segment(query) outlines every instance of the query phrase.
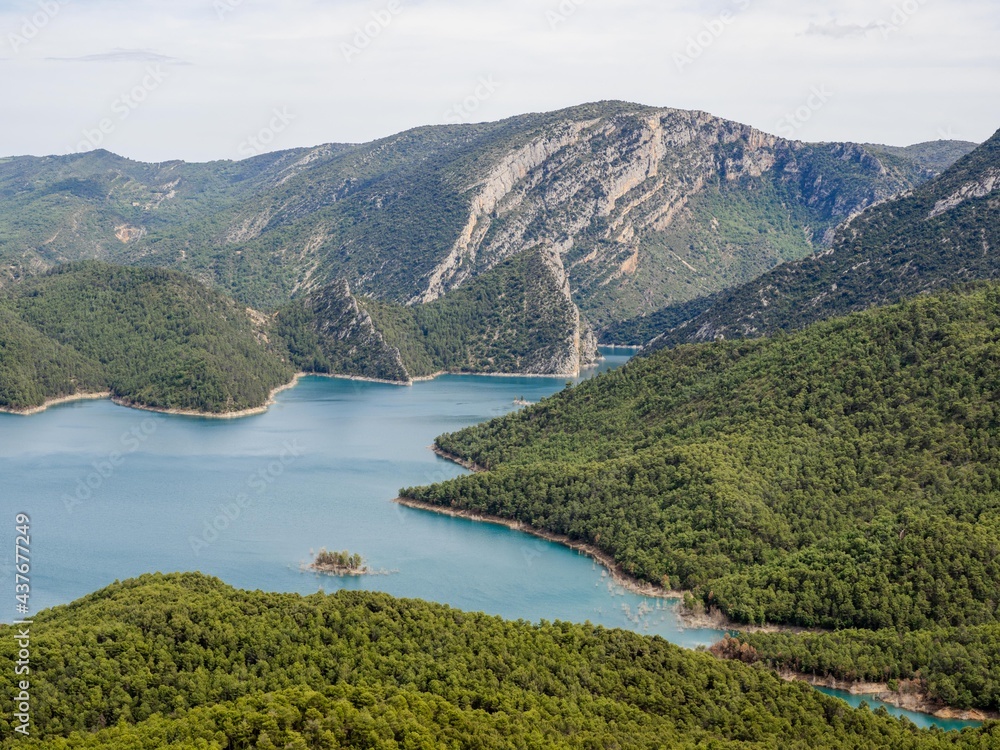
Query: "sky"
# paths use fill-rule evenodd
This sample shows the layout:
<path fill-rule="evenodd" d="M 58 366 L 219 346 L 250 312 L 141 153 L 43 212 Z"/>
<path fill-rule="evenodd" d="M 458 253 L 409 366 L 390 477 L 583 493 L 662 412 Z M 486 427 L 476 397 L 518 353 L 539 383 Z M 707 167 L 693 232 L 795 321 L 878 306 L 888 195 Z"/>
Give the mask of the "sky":
<path fill-rule="evenodd" d="M 267 151 L 333 142 L 364 142 L 422 125 L 484 121 L 609 99 L 704 111 L 800 140 L 873 142 L 904 145 L 947 137 L 982 142 L 1000 128 L 1000 7 L 995 0 L 704 0 L 217 0 L 0 0 L 0 155 L 65 154 L 100 147 L 142 161 L 240 159 Z"/>

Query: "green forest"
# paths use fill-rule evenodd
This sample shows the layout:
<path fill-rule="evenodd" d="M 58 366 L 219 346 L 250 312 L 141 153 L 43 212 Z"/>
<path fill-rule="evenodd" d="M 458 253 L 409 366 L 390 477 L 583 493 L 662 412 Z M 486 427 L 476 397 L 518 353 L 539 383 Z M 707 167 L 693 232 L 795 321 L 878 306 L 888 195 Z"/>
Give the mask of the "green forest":
<path fill-rule="evenodd" d="M 10 715 L 0 717 L 0 747 L 56 750 L 127 747 L 131 750 L 254 748 L 260 749 L 411 748 L 551 749 L 654 748 L 982 748 L 1000 743 L 1000 725 L 956 733 L 922 730 L 881 712 L 857 711 L 802 684 L 784 683 L 769 671 L 684 650 L 658 638 L 586 625 L 514 622 L 378 593 L 348 592 L 307 596 L 239 591 L 199 574 L 152 575 L 113 585 L 72 604 L 39 614 L 32 629 L 34 733 L 30 740 L 13 736 Z M 9 626 L 0 626 L 0 691 L 11 695 L 16 645 Z"/>
<path fill-rule="evenodd" d="M 736 622 L 905 631 L 986 626 L 1000 620 L 1000 400 L 1000 285 L 982 284 L 820 323 L 793 335 L 664 350 L 565 391 L 531 409 L 438 439 L 439 448 L 488 470 L 431 487 L 402 489 L 405 497 L 498 515 L 600 546 L 635 577 L 690 591 L 689 605 L 717 607 Z"/>
<path fill-rule="evenodd" d="M 74 262 L 0 290 L 0 408 L 23 412 L 58 397 L 107 392 L 124 404 L 222 415 L 263 406 L 274 389 L 289 382 L 295 372 L 354 376 L 402 383 L 441 372 L 559 373 L 576 367 L 577 312 L 539 253 L 529 250 L 438 300 L 409 308 L 353 296 L 345 281 L 336 283 L 270 314 L 252 313 L 229 298 L 178 272 L 113 266 L 96 261 Z"/>
<path fill-rule="evenodd" d="M 931 698 L 958 708 L 995 709 L 1000 706 L 1000 624 L 955 628 L 937 628 L 917 631 L 881 630 L 848 630 L 832 632 L 798 634 L 780 633 L 743 633 L 738 639 L 753 649 L 740 656 L 753 663 L 762 662 L 776 669 L 790 669 L 804 674 L 835 677 L 842 680 L 883 682 L 920 678 Z"/>
<path fill-rule="evenodd" d="M 345 282 L 330 285 L 304 299 L 279 310 L 274 331 L 290 352 L 290 360 L 302 371 L 326 374 L 345 374 L 403 383 L 441 373 L 514 373 L 563 374 L 563 368 L 576 366 L 577 315 L 573 304 L 538 250 L 528 250 L 512 258 L 436 300 L 422 305 L 404 306 L 353 295 Z"/>
<path fill-rule="evenodd" d="M 0 291 L 0 407 L 22 410 L 41 405 L 48 399 L 77 394 L 107 391 L 122 402 L 150 407 L 222 414 L 262 406 L 273 389 L 290 381 L 294 371 L 263 343 L 248 313 L 230 299 L 181 274 L 172 271 L 126 268 L 89 261 L 65 265 Z"/>
<path fill-rule="evenodd" d="M 632 341 L 644 337 L 655 348 L 713 339 L 751 337 L 800 329 L 816 321 L 898 301 L 917 294 L 938 291 L 956 283 L 1000 278 L 996 249 L 1000 244 L 1000 202 L 995 191 L 985 189 L 1000 160 L 1000 131 L 973 152 L 959 160 L 936 179 L 866 211 L 838 228 L 830 252 L 819 252 L 813 257 L 783 264 L 752 281 L 684 305 L 671 306 L 652 315 L 617 325 L 604 339 L 610 343 Z M 650 323 L 659 324 L 659 330 L 651 330 Z"/>

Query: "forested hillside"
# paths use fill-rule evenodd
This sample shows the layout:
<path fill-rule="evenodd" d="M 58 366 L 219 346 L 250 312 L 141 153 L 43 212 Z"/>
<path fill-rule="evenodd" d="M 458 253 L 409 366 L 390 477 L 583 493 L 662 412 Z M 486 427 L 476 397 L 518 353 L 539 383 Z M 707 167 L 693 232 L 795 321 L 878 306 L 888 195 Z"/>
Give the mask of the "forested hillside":
<path fill-rule="evenodd" d="M 918 679 L 932 700 L 963 709 L 974 708 L 997 710 L 1000 706 L 1000 624 L 969 627 L 924 629 L 916 631 L 880 630 L 849 630 L 826 633 L 752 633 L 739 635 L 739 642 L 750 646 L 751 650 L 742 649 L 739 658 L 752 663 L 761 662 L 778 669 L 789 669 L 804 674 L 854 681 L 883 682 Z"/>
<path fill-rule="evenodd" d="M 103 151 L 60 157 L 17 157 L 0 161 L 0 266 L 10 280 L 69 261 L 98 258 L 109 262 L 180 269 L 258 309 L 274 309 L 335 282 L 346 281 L 355 294 L 394 304 L 434 300 L 529 249 L 543 245 L 559 251 L 577 304 L 591 324 L 601 327 L 752 279 L 782 261 L 801 258 L 828 244 L 831 229 L 859 210 L 930 178 L 938 164 L 960 154 L 963 144 L 944 144 L 914 152 L 848 144 L 807 144 L 789 141 L 708 114 L 606 101 L 549 113 L 525 115 L 494 123 L 420 128 L 366 144 L 321 146 L 266 155 L 240 162 L 140 164 Z"/>
<path fill-rule="evenodd" d="M 665 350 L 563 392 L 537 406 L 499 420 L 437 439 L 441 448 L 488 471 L 431 487 L 402 490 L 405 497 L 512 518 L 598 546 L 638 578 L 692 591 L 691 604 L 717 607 L 740 623 L 791 623 L 808 627 L 921 630 L 997 623 L 1000 613 L 1000 420 L 997 416 L 1000 369 L 1000 286 L 981 285 L 817 324 L 795 335 Z"/>
<path fill-rule="evenodd" d="M 93 261 L 67 265 L 0 292 L 0 407 L 22 411 L 63 396 L 107 391 L 122 402 L 150 407 L 222 414 L 263 406 L 273 389 L 290 381 L 294 371 L 263 342 L 246 310 L 221 294 L 175 272 L 117 267 Z"/>
<path fill-rule="evenodd" d="M 573 304 L 562 266 L 556 253 L 532 248 L 434 301 L 409 307 L 354 297 L 346 283 L 334 284 L 280 310 L 275 331 L 285 341 L 298 368 L 311 372 L 344 374 L 402 382 L 443 372 L 572 375 L 597 361 L 596 338 Z"/>
<path fill-rule="evenodd" d="M 1000 132 L 945 172 L 940 177 L 895 200 L 871 208 L 838 231 L 831 250 L 797 262 L 786 263 L 748 283 L 683 307 L 669 307 L 656 315 L 619 325 L 610 337 L 629 341 L 648 334 L 659 334 L 651 348 L 722 338 L 750 337 L 797 329 L 816 321 L 944 288 L 954 283 L 1000 277 L 1000 191 Z"/>
<path fill-rule="evenodd" d="M 662 640 L 585 625 L 516 623 L 377 593 L 352 592 L 307 596 L 235 591 L 215 579 L 187 574 L 149 576 L 113 585 L 76 603 L 37 615 L 32 630 L 32 739 L 15 737 L 9 713 L 0 717 L 0 741 L 5 748 L 161 750 L 165 748 L 380 748 L 454 747 L 513 750 L 563 748 L 894 748 L 979 748 L 1000 742 L 1000 727 L 946 734 L 919 730 L 884 714 L 856 711 L 801 684 L 785 684 L 767 671 L 683 650 Z M 0 689 L 12 696 L 16 645 L 10 625 L 0 627 Z"/>

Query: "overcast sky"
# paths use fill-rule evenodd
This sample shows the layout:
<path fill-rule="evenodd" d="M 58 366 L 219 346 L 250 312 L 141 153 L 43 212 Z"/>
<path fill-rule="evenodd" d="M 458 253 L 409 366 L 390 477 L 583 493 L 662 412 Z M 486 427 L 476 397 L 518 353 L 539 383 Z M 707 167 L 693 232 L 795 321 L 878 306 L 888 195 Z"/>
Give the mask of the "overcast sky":
<path fill-rule="evenodd" d="M 769 0 L 359 0 L 0 0 L 0 154 L 69 153 L 98 145 L 138 160 L 238 159 L 260 151 L 337 142 L 363 142 L 419 125 L 493 119 L 605 99 L 701 110 L 804 140 L 853 140 L 903 145 L 945 137 L 982 141 L 1000 127 L 1000 5 L 994 0 L 834 0 L 809 3 Z"/>

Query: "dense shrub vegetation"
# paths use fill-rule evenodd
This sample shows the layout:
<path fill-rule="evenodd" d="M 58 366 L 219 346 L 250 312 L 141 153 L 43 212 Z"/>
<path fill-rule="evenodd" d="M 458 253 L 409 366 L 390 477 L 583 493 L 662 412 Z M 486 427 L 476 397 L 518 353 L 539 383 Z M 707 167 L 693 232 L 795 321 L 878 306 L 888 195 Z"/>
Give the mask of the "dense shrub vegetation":
<path fill-rule="evenodd" d="M 1000 278 L 997 249 L 1000 245 L 1000 199 L 996 190 L 987 190 L 1000 164 L 1000 132 L 933 180 L 892 201 L 871 208 L 837 231 L 832 252 L 782 265 L 759 278 L 686 307 L 661 311 L 656 318 L 666 326 L 654 346 L 671 346 L 693 341 L 757 336 L 798 329 L 819 320 L 894 302 L 919 293 L 938 290 L 955 283 Z M 616 336 L 624 338 L 649 333 L 645 318 L 616 328 Z M 964 199 L 952 205 L 942 203 L 957 196 Z M 676 320 L 691 312 L 685 324 Z"/>
<path fill-rule="evenodd" d="M 114 585 L 73 604 L 38 615 L 32 630 L 34 737 L 14 739 L 8 714 L 0 718 L 3 747 L 62 749 L 123 748 L 158 750 L 165 748 L 379 748 L 455 747 L 494 749 L 711 747 L 716 748 L 940 748 L 985 747 L 1000 740 L 997 728 L 953 734 L 923 731 L 884 715 L 856 711 L 801 684 L 785 684 L 769 672 L 680 649 L 660 639 L 585 625 L 516 623 L 377 593 L 344 592 L 309 596 L 238 592 L 209 577 L 189 574 L 144 578 Z M 11 696 L 15 647 L 10 626 L 0 627 L 0 690 Z"/>
<path fill-rule="evenodd" d="M 291 368 L 259 341 L 248 312 L 221 294 L 175 272 L 116 267 L 93 261 L 68 265 L 0 292 L 0 406 L 17 409 L 35 407 L 52 398 L 80 393 L 109 391 L 123 401 L 151 407 L 222 413 L 262 406 L 273 389 L 291 380 Z"/>
<path fill-rule="evenodd" d="M 984 285 L 822 323 L 789 337 L 678 348 L 633 361 L 627 367 L 565 391 L 529 410 L 439 439 L 440 447 L 490 470 L 432 487 L 403 490 L 408 497 L 498 514 L 601 546 L 635 576 L 686 588 L 740 622 L 779 622 L 806 626 L 915 629 L 996 623 L 1000 598 L 1000 425 L 997 414 L 1000 370 L 1000 286 Z"/>

